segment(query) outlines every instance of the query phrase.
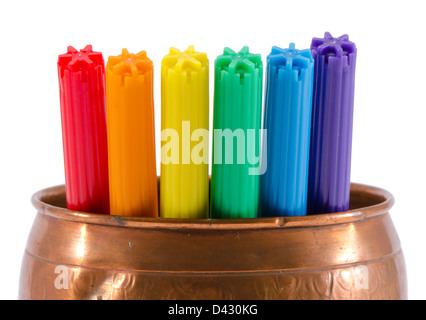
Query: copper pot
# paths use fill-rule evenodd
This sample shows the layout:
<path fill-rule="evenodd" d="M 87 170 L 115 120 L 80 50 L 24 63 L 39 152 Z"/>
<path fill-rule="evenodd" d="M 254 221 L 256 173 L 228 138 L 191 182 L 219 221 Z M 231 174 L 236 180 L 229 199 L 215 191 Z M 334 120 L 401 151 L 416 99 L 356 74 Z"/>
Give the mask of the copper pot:
<path fill-rule="evenodd" d="M 391 194 L 379 188 L 356 184 L 351 185 L 351 210 L 347 212 L 300 217 L 235 220 L 191 220 L 124 218 L 69 211 L 65 207 L 65 186 L 53 187 L 34 193 L 32 201 L 38 212 L 31 230 L 22 263 L 19 293 L 19 299 L 407 299 L 406 269 L 400 242 L 389 213 L 394 201 Z"/>

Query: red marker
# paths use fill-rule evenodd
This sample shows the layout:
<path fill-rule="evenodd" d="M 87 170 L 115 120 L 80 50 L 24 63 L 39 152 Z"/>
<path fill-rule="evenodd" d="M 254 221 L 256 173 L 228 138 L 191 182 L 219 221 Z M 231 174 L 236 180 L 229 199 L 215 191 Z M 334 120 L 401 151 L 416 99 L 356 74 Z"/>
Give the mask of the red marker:
<path fill-rule="evenodd" d="M 108 163 L 105 94 L 105 68 L 102 53 L 93 51 L 90 45 L 80 51 L 68 46 L 68 53 L 59 56 L 58 63 L 63 143 L 67 205 L 68 209 L 73 210 L 94 213 L 109 214 L 109 196 Z"/>

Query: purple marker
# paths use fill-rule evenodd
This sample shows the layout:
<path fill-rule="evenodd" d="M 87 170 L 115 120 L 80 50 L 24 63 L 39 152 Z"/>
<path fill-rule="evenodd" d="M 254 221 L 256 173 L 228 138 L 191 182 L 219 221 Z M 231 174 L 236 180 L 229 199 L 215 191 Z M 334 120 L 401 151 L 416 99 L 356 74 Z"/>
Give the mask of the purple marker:
<path fill-rule="evenodd" d="M 315 61 L 314 74 L 313 102 L 311 136 L 308 194 L 308 214 L 331 213 L 349 210 L 350 182 L 353 117 L 356 57 L 357 50 L 355 44 L 349 41 L 348 35 L 344 35 L 338 38 L 333 38 L 330 33 L 326 32 L 324 38 L 313 38 L 311 45 L 312 55 Z"/>

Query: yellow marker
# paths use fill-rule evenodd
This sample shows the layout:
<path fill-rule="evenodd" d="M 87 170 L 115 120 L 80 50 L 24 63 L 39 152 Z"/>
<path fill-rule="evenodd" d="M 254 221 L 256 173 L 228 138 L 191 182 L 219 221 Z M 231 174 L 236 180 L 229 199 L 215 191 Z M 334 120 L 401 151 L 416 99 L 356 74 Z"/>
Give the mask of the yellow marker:
<path fill-rule="evenodd" d="M 201 219 L 208 218 L 209 202 L 208 152 L 209 140 L 208 130 L 209 124 L 209 66 L 206 54 L 195 52 L 194 47 L 190 46 L 184 53 L 171 47 L 169 55 L 165 56 L 162 62 L 161 78 L 162 116 L 162 150 L 160 196 L 160 215 L 164 218 L 178 218 Z"/>
<path fill-rule="evenodd" d="M 157 178 L 156 170 L 154 124 L 153 79 L 153 62 L 147 58 L 145 51 L 135 54 L 131 54 L 124 48 L 121 55 L 109 58 L 106 70 L 106 93 L 109 171 L 110 187 L 110 209 L 111 215 L 157 217 L 158 213 Z"/>

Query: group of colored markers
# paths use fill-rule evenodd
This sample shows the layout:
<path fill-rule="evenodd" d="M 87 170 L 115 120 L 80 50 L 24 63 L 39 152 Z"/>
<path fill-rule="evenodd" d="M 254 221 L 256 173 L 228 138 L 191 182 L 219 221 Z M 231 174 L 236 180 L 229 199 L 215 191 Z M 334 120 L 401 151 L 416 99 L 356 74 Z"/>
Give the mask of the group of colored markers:
<path fill-rule="evenodd" d="M 132 55 L 124 48 L 121 55 L 109 57 L 105 68 L 102 53 L 92 51 L 91 45 L 80 51 L 69 46 L 67 53 L 59 56 L 58 63 L 67 206 L 69 210 L 124 216 L 201 219 L 212 218 L 246 218 L 305 215 L 345 211 L 349 209 L 350 177 L 356 47 L 345 35 L 336 39 L 326 32 L 324 38 L 313 38 L 310 49 L 298 50 L 292 43 L 288 49 L 273 47 L 267 58 L 263 124 L 262 118 L 263 67 L 260 54 L 251 54 L 246 46 L 238 53 L 228 48 L 214 62 L 213 154 L 209 156 L 209 64 L 206 53 L 197 53 L 191 45 L 184 53 L 172 47 L 161 63 L 161 117 L 162 135 L 160 184 L 158 188 L 155 152 L 153 84 L 153 64 L 144 51 Z M 212 160 L 211 185 L 209 189 L 208 159 Z"/>

